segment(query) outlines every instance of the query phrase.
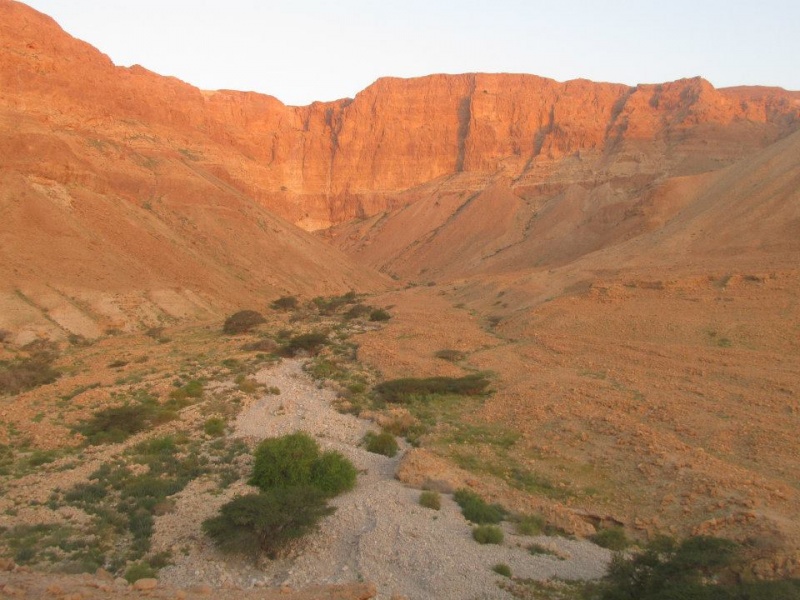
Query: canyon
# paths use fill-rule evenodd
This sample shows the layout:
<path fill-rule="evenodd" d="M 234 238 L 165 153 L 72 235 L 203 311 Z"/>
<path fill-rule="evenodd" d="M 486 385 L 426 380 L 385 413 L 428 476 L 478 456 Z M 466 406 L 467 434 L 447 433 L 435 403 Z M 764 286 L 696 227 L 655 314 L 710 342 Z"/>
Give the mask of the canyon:
<path fill-rule="evenodd" d="M 358 358 L 387 378 L 493 373 L 495 390 L 473 417 L 473 424 L 509 428 L 522 437 L 505 458 L 550 483 L 549 494 L 528 493 L 497 466 L 494 446 L 422 449 L 404 477 L 420 485 L 442 464 L 477 467 L 486 497 L 540 512 L 577 535 L 614 522 L 642 540 L 657 535 L 723 535 L 747 545 L 755 577 L 800 576 L 800 304 L 800 92 L 766 87 L 715 88 L 701 77 L 634 86 L 578 80 L 560 82 L 525 74 L 432 75 L 414 79 L 382 78 L 350 99 L 295 107 L 256 93 L 202 90 L 136 66 L 123 68 L 21 2 L 0 0 L 0 330 L 4 331 L 3 357 L 33 340 L 107 340 L 151 328 L 215 322 L 237 309 L 262 307 L 283 294 L 305 299 L 356 290 L 391 308 L 393 318 L 383 329 L 358 336 Z M 443 348 L 464 354 L 459 364 L 436 358 Z"/>

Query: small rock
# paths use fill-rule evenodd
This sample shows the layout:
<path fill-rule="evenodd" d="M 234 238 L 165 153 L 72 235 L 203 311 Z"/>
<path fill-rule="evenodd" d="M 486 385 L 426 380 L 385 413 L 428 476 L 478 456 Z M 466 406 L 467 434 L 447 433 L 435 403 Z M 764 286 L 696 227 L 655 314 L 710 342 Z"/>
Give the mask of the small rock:
<path fill-rule="evenodd" d="M 114 579 L 114 583 L 116 586 L 123 587 L 128 587 L 128 581 L 121 577 L 118 577 Z"/>
<path fill-rule="evenodd" d="M 53 583 L 46 588 L 46 593 L 56 596 L 64 594 L 64 589 L 60 585 Z"/>
<path fill-rule="evenodd" d="M 153 578 L 143 578 L 138 580 L 133 583 L 133 588 L 138 591 L 145 591 L 155 589 L 158 585 L 157 579 Z"/>

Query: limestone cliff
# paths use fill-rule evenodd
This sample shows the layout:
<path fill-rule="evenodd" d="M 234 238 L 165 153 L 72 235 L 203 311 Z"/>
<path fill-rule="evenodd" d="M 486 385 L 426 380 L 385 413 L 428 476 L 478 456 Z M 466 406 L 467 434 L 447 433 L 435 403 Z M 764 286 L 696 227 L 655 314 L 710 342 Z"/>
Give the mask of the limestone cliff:
<path fill-rule="evenodd" d="M 549 181 L 583 177 L 575 174 L 611 163 L 628 162 L 628 171 L 643 172 L 668 169 L 674 175 L 695 173 L 728 164 L 792 131 L 800 119 L 800 93 L 768 88 L 714 89 L 706 80 L 695 78 L 657 85 L 630 86 L 577 80 L 562 83 L 530 75 L 491 74 L 437 75 L 414 79 L 382 78 L 351 99 L 300 107 L 286 106 L 271 96 L 228 91 L 206 92 L 139 67 L 119 68 L 94 48 L 65 34 L 54 21 L 18 2 L 0 1 L 0 105 L 7 114 L 35 116 L 54 130 L 79 130 L 147 155 L 176 151 L 278 214 L 310 230 L 358 217 L 367 216 L 409 201 L 400 194 L 423 183 L 461 173 L 474 173 L 473 184 L 483 188 L 497 173 L 511 178 L 522 194 Z M 52 172 L 52 164 L 38 167 Z M 576 158 L 586 163 L 577 169 Z"/>

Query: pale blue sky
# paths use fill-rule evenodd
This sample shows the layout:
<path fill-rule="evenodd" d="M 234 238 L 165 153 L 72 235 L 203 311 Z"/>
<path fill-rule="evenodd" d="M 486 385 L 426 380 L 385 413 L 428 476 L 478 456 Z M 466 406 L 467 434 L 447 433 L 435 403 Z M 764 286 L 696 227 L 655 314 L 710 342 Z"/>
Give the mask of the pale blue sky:
<path fill-rule="evenodd" d="M 747 84 L 772 85 L 800 91 L 800 0 L 672 0 L 527 0 L 474 1 L 470 0 L 294 0 L 26 0 L 29 5 L 55 18 L 68 32 L 96 46 L 119 65 L 140 64 L 163 75 L 172 75 L 204 89 L 253 90 L 273 95 L 291 105 L 353 96 L 380 76 L 418 76 L 432 73 L 495 72 L 531 73 L 563 81 L 580 77 L 631 84 L 668 81 L 700 74 L 718 87 Z"/>

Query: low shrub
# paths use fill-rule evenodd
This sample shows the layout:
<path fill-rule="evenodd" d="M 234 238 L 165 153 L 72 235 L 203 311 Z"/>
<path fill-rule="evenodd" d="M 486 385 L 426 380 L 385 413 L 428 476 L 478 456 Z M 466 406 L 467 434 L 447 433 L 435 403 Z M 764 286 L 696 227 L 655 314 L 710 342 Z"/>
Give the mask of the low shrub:
<path fill-rule="evenodd" d="M 334 314 L 337 310 L 343 306 L 356 303 L 358 300 L 358 296 L 355 291 L 351 291 L 341 296 L 323 297 L 316 297 L 311 301 L 316 307 L 320 314 L 329 315 Z"/>
<path fill-rule="evenodd" d="M 517 533 L 521 535 L 532 536 L 540 534 L 543 530 L 545 526 L 545 520 L 539 515 L 525 515 L 517 518 L 515 524 Z"/>
<path fill-rule="evenodd" d="M 157 572 L 151 565 L 146 562 L 132 564 L 125 572 L 124 579 L 131 583 L 131 584 L 140 579 L 155 578 L 157 574 Z"/>
<path fill-rule="evenodd" d="M 509 578 L 512 576 L 511 568 L 507 564 L 503 563 L 498 563 L 491 568 L 496 573 L 502 576 Z"/>
<path fill-rule="evenodd" d="M 133 401 L 123 405 L 102 409 L 94 413 L 91 419 L 74 427 L 74 430 L 82 434 L 90 445 L 95 445 L 109 443 L 118 443 L 133 435 L 151 427 L 171 421 L 178 417 L 177 411 L 191 403 L 186 395 L 196 393 L 191 383 L 171 394 L 171 398 L 161 405 L 155 397 L 141 390 L 133 394 Z"/>
<path fill-rule="evenodd" d="M 106 408 L 95 412 L 89 421 L 76 427 L 76 430 L 82 434 L 90 445 L 96 445 L 110 443 L 119 443 L 131 436 L 144 430 L 148 427 L 153 410 L 147 406 L 139 404 L 130 404 L 121 406 Z"/>
<path fill-rule="evenodd" d="M 507 516 L 507 512 L 503 507 L 498 504 L 487 504 L 480 496 L 466 489 L 462 489 L 455 492 L 453 497 L 456 502 L 461 508 L 463 516 L 468 520 L 477 524 L 492 524 L 501 522 Z"/>
<path fill-rule="evenodd" d="M 282 296 L 271 303 L 270 307 L 275 310 L 286 311 L 292 311 L 297 309 L 299 304 L 298 299 L 294 296 Z"/>
<path fill-rule="evenodd" d="M 492 525 L 479 525 L 472 529 L 472 535 L 474 540 L 481 544 L 501 544 L 505 538 L 503 532 L 499 527 Z"/>
<path fill-rule="evenodd" d="M 57 356 L 56 352 L 49 350 L 35 350 L 30 356 L 10 361 L 0 361 L 0 394 L 16 394 L 36 387 L 54 382 L 61 374 L 52 366 Z"/>
<path fill-rule="evenodd" d="M 236 381 L 238 389 L 242 392 L 248 394 L 253 394 L 258 391 L 260 385 L 254 378 L 250 378 L 242 376 L 239 376 Z"/>
<path fill-rule="evenodd" d="M 377 385 L 374 389 L 378 397 L 387 402 L 400 403 L 407 402 L 412 397 L 417 396 L 449 394 L 471 396 L 483 394 L 490 383 L 484 374 L 472 374 L 459 378 L 446 377 L 416 378 L 404 378 L 386 381 Z"/>
<path fill-rule="evenodd" d="M 549 548 L 540 544 L 534 543 L 528 545 L 527 548 L 530 554 L 535 555 L 554 556 L 558 556 L 556 552 Z"/>
<path fill-rule="evenodd" d="M 281 347 L 280 352 L 283 356 L 293 357 L 297 355 L 301 352 L 305 352 L 312 356 L 317 354 L 322 347 L 328 343 L 327 335 L 317 332 L 312 332 L 295 336 L 291 338 Z"/>
<path fill-rule="evenodd" d="M 598 530 L 594 535 L 590 536 L 589 539 L 599 546 L 614 551 L 621 551 L 628 547 L 630 543 L 622 527 L 617 526 Z"/>
<path fill-rule="evenodd" d="M 348 311 L 344 313 L 343 317 L 349 320 L 364 317 L 371 314 L 375 310 L 371 307 L 363 304 L 354 304 Z"/>
<path fill-rule="evenodd" d="M 387 432 L 376 433 L 369 431 L 364 437 L 363 441 L 366 449 L 370 452 L 383 455 L 391 458 L 395 456 L 399 450 L 399 447 L 395 437 L 391 433 Z"/>
<path fill-rule="evenodd" d="M 202 397 L 204 389 L 203 383 L 197 380 L 192 380 L 182 387 L 186 394 L 190 398 L 198 398 Z"/>
<path fill-rule="evenodd" d="M 204 521 L 202 526 L 204 531 L 222 551 L 257 556 L 262 550 L 271 558 L 276 558 L 289 542 L 301 537 L 315 528 L 319 520 L 334 511 L 333 507 L 328 507 L 323 493 L 313 487 L 303 486 L 270 489 L 260 493 L 237 497 L 222 507 L 219 515 Z"/>
<path fill-rule="evenodd" d="M 228 317 L 223 324 L 223 332 L 230 335 L 234 335 L 248 332 L 257 326 L 266 322 L 263 316 L 256 311 L 250 310 L 242 310 Z"/>
<path fill-rule="evenodd" d="M 466 358 L 466 354 L 462 351 L 451 349 L 443 349 L 435 352 L 435 357 L 452 362 L 458 362 L 463 360 Z"/>
<path fill-rule="evenodd" d="M 432 490 L 424 490 L 420 495 L 419 499 L 419 503 L 421 506 L 435 510 L 440 510 L 441 506 L 441 498 L 440 493 Z"/>
<path fill-rule="evenodd" d="M 212 437 L 220 437 L 224 435 L 225 431 L 226 425 L 225 421 L 221 418 L 217 417 L 212 417 L 205 421 L 203 428 L 204 432 L 208 435 Z"/>
<path fill-rule="evenodd" d="M 374 309 L 370 314 L 369 320 L 373 322 L 379 322 L 386 321 L 391 319 L 391 314 L 387 311 L 383 309 Z"/>

